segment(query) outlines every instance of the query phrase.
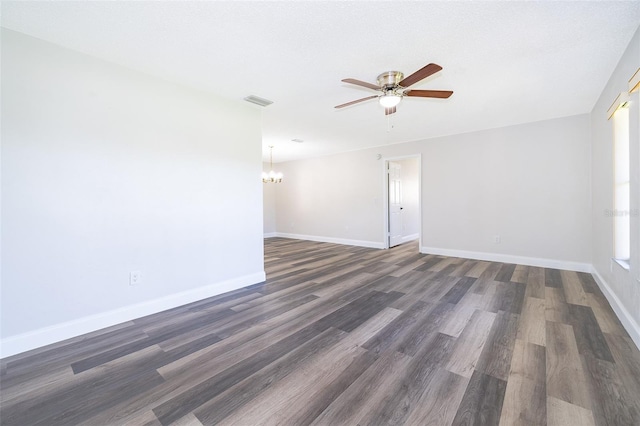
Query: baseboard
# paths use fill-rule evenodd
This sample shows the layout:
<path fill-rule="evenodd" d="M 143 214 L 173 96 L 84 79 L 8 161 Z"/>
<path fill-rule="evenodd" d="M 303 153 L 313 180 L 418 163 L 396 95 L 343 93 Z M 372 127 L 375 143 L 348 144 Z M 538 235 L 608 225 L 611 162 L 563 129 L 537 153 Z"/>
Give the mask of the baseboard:
<path fill-rule="evenodd" d="M 626 330 L 637 347 L 640 349 L 640 326 L 634 319 L 621 302 L 617 295 L 612 290 L 606 281 L 598 272 L 594 267 L 591 272 L 594 277 L 596 282 L 607 299 L 612 308 Z"/>
<path fill-rule="evenodd" d="M 109 311 L 50 326 L 0 340 L 0 358 L 3 358 L 64 340 L 152 314 L 244 287 L 265 281 L 266 274 L 262 271 L 209 285 Z"/>
<path fill-rule="evenodd" d="M 416 240 L 419 239 L 419 234 L 417 233 L 415 234 L 413 234 L 402 237 L 402 243 L 403 243 Z"/>
<path fill-rule="evenodd" d="M 277 233 L 276 232 L 273 232 L 269 233 L 264 233 L 263 236 L 265 238 L 272 238 L 277 236 Z"/>
<path fill-rule="evenodd" d="M 384 248 L 383 242 L 377 242 L 360 240 L 356 240 L 337 238 L 316 236 L 296 234 L 275 232 L 277 237 L 296 239 L 312 241 L 332 243 L 339 244 L 356 246 L 380 249 Z"/>
<path fill-rule="evenodd" d="M 592 269 L 590 264 L 586 263 L 539 258 L 493 253 L 468 251 L 427 247 L 420 247 L 421 253 L 480 260 L 524 265 L 558 269 L 590 273 Z"/>

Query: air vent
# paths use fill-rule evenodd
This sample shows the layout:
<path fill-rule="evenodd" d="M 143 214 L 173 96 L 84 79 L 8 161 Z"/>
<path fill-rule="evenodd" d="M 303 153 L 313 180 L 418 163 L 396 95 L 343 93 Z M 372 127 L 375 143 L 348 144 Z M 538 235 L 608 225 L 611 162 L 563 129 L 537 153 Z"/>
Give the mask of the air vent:
<path fill-rule="evenodd" d="M 273 103 L 274 102 L 254 95 L 251 95 L 244 98 L 245 101 L 249 102 L 265 107 Z"/>

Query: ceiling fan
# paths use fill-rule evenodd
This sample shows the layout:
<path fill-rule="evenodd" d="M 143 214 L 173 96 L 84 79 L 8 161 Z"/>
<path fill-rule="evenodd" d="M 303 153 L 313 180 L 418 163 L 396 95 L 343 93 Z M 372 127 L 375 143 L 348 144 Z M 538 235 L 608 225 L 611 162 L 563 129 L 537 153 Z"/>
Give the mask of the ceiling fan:
<path fill-rule="evenodd" d="M 379 102 L 385 109 L 385 115 L 389 115 L 396 112 L 396 107 L 404 96 L 416 97 L 439 98 L 449 98 L 454 91 L 427 90 L 416 90 L 408 89 L 408 87 L 434 74 L 443 68 L 436 64 L 431 63 L 405 78 L 403 73 L 398 71 L 390 71 L 380 74 L 377 78 L 378 85 L 350 78 L 342 79 L 343 82 L 357 85 L 382 92 L 381 94 L 367 97 L 335 106 L 335 108 L 341 108 L 372 99 L 378 98 Z"/>

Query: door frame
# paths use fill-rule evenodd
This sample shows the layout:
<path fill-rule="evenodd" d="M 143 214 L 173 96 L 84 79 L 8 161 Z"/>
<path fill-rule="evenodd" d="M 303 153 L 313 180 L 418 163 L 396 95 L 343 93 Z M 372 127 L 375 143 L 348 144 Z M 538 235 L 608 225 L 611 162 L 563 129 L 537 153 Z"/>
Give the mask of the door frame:
<path fill-rule="evenodd" d="M 388 162 L 393 161 L 404 160 L 413 158 L 417 158 L 418 164 L 418 214 L 419 218 L 418 222 L 419 244 L 419 251 L 422 246 L 422 174 L 422 156 L 421 152 L 416 154 L 410 154 L 402 156 L 382 157 L 383 195 L 383 249 L 389 249 L 389 202 L 388 179 Z"/>

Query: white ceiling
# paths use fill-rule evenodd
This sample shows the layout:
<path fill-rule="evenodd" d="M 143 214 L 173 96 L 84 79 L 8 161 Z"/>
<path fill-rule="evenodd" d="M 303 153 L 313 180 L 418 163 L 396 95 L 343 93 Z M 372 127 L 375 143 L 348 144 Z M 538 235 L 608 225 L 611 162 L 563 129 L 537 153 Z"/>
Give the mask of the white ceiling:
<path fill-rule="evenodd" d="M 589 112 L 640 22 L 640 1 L 611 2 L 403 2 L 284 1 L 280 2 L 140 2 L 132 1 L 98 2 L 2 2 L 2 26 L 172 81 L 195 87 L 238 101 L 251 94 L 275 101 L 263 110 L 263 152 L 268 159 L 268 145 L 275 145 L 274 158 L 276 162 L 565 116 Z M 378 73 L 396 69 L 408 75 L 432 61 L 445 69 L 411 88 L 455 91 L 449 100 L 404 98 L 396 114 L 386 118 L 378 103 L 373 101 L 338 110 L 333 106 L 376 93 L 340 81 L 349 77 L 374 83 Z M 290 141 L 295 138 L 305 140 L 300 144 Z"/>

